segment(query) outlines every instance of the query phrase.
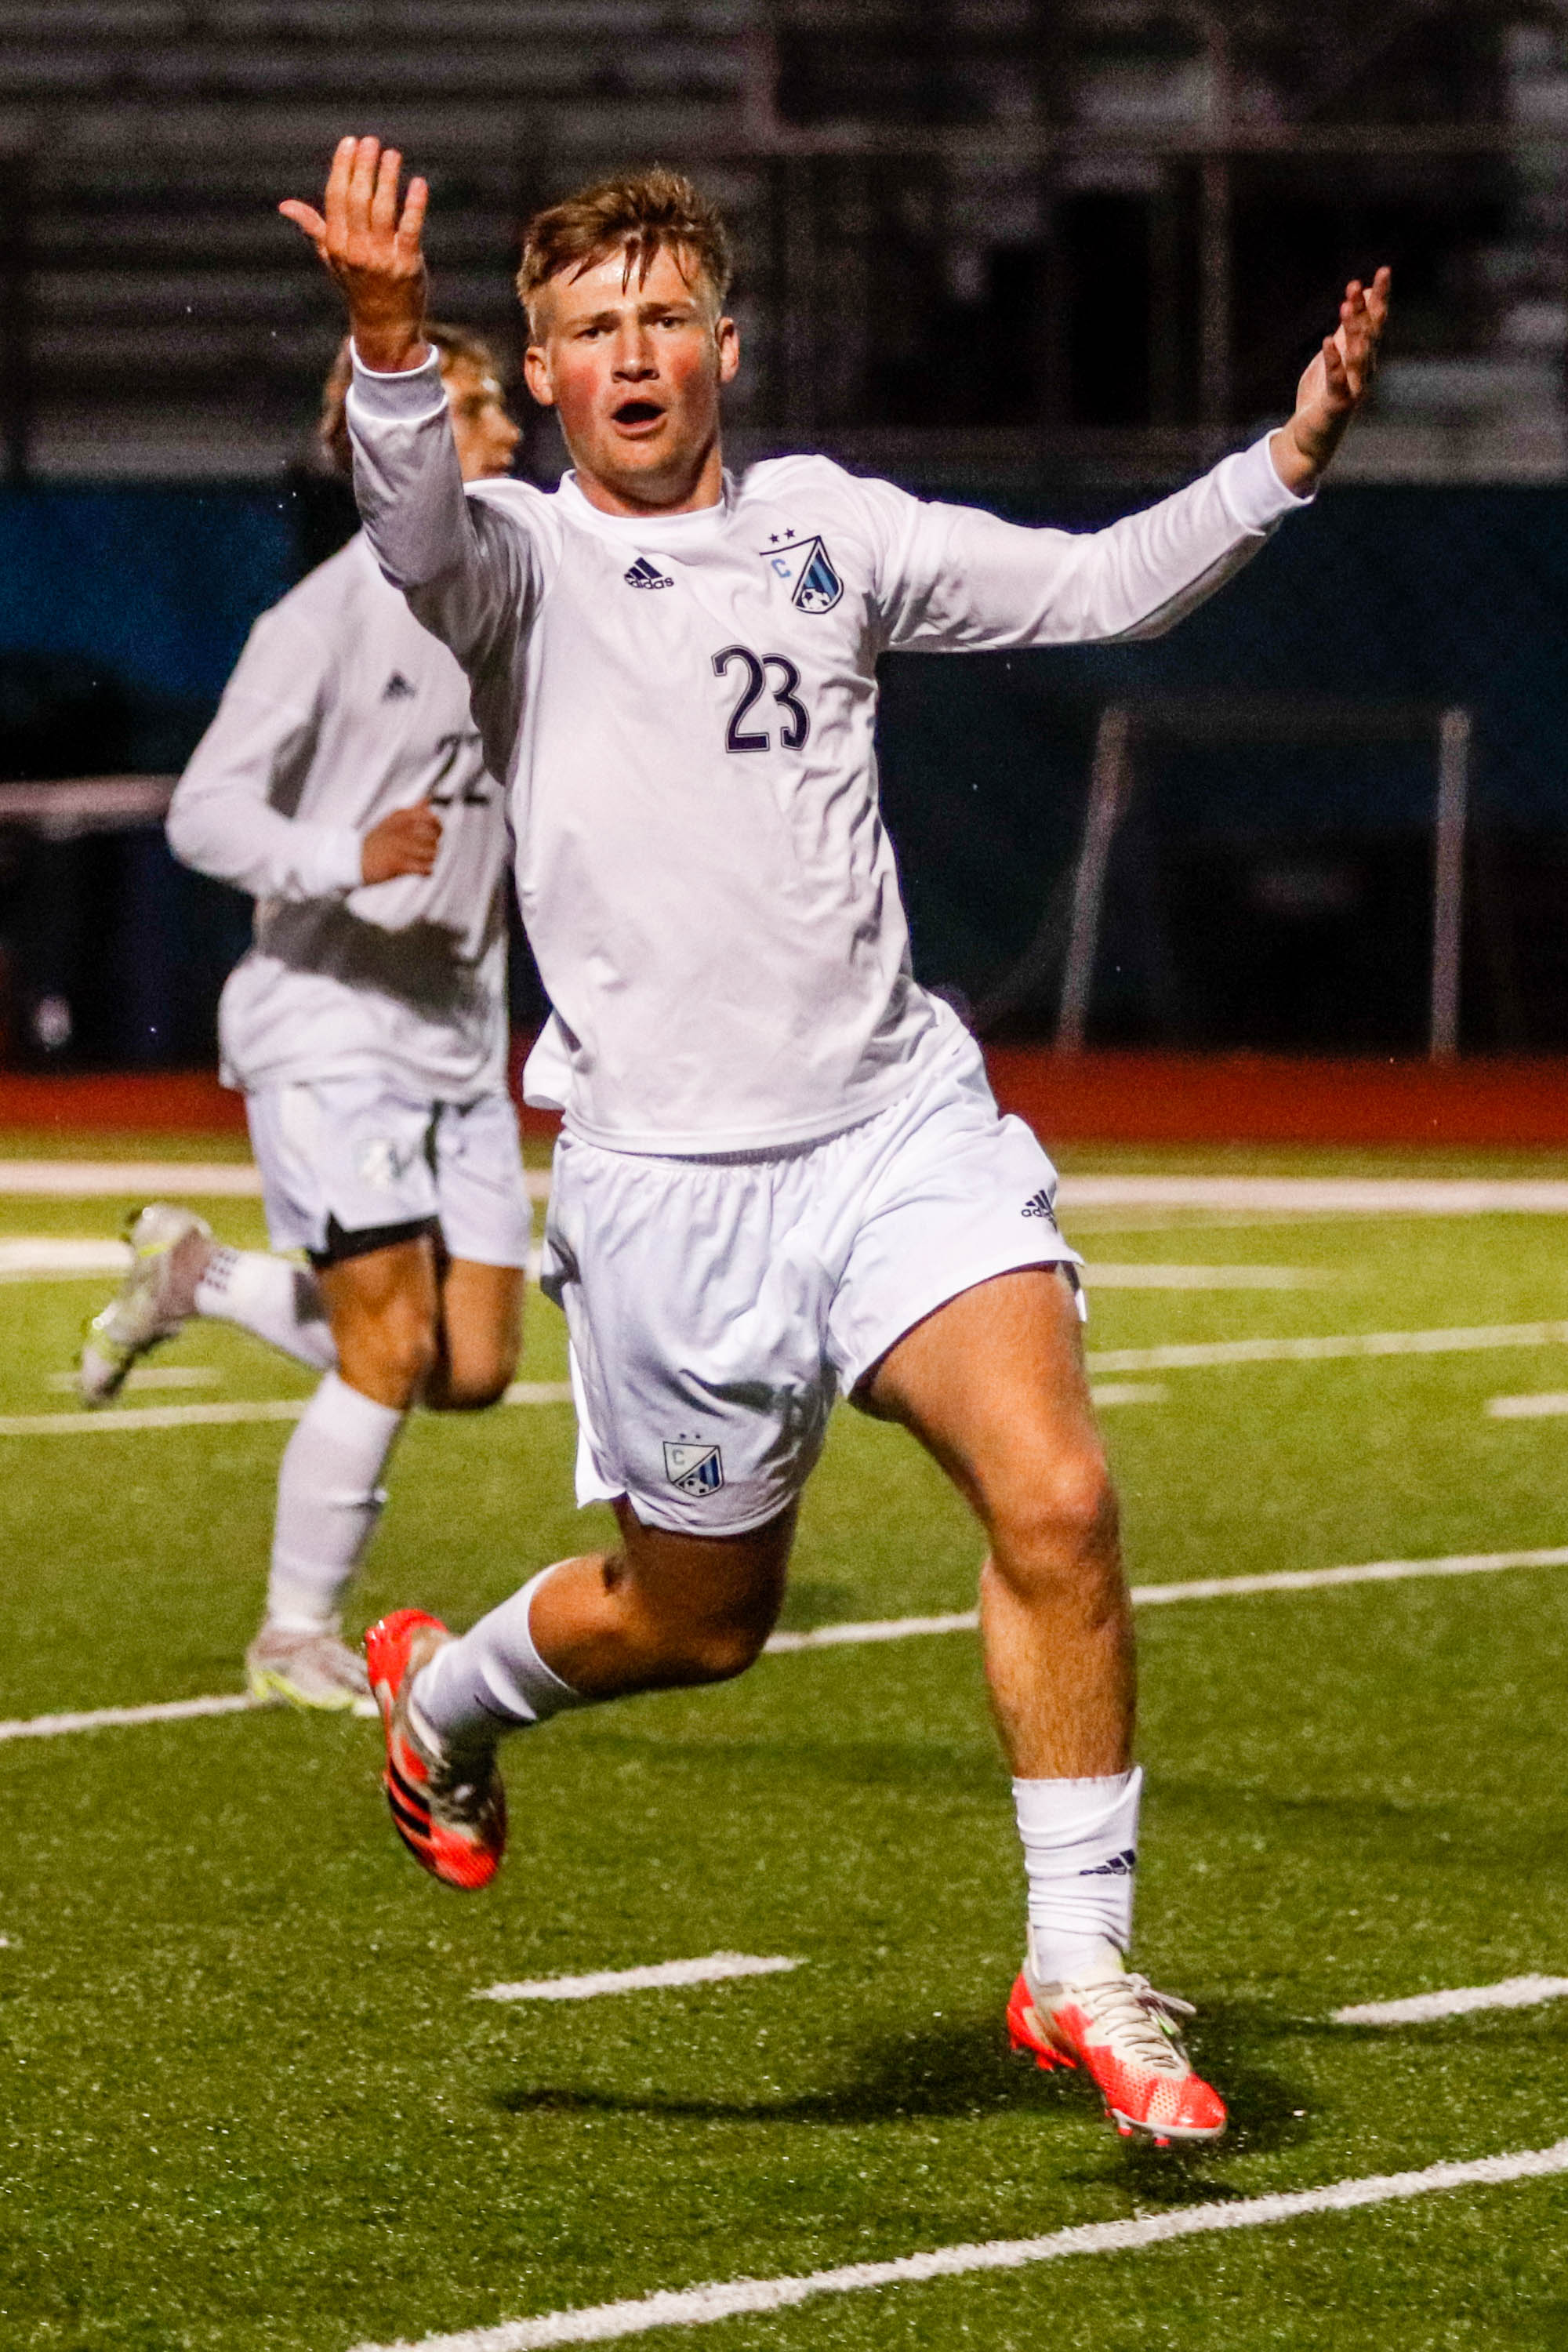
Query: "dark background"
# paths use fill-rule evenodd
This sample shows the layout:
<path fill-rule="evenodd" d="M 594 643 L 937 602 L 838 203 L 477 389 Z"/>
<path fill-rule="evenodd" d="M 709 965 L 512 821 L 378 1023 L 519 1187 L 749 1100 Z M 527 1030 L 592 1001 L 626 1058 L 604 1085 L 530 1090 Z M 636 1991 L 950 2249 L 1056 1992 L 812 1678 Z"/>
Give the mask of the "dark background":
<path fill-rule="evenodd" d="M 1107 703 L 1246 696 L 1338 709 L 1331 743 L 1280 720 L 1271 742 L 1145 745 L 1110 870 L 1089 1041 L 1419 1053 L 1428 1018 L 1435 752 L 1430 734 L 1384 740 L 1385 706 L 1465 707 L 1475 724 L 1460 1041 L 1474 1053 L 1568 1045 L 1568 966 L 1558 946 L 1568 868 L 1568 692 L 1560 649 L 1568 521 L 1568 47 L 1556 8 L 1403 4 L 1383 9 L 980 5 L 500 5 L 500 0 L 299 0 L 288 8 L 100 4 L 8 9 L 0 54 L 0 778 L 176 771 L 206 720 L 251 619 L 353 527 L 342 491 L 312 465 L 310 425 L 338 330 L 331 295 L 273 207 L 282 193 L 312 193 L 342 127 L 376 128 L 431 173 L 437 306 L 518 350 L 510 277 L 527 212 L 601 169 L 656 156 L 693 169 L 734 220 L 746 366 L 732 415 L 732 458 L 811 445 L 922 491 L 1079 528 L 1147 501 L 1281 415 L 1347 275 L 1394 263 L 1399 300 L 1384 378 L 1333 486 L 1218 601 L 1156 646 L 884 665 L 883 779 L 923 977 L 957 993 L 995 1035 L 1050 1035 L 1095 729 Z M 211 1057 L 216 987 L 246 938 L 246 904 L 173 867 L 155 834 L 61 842 L 0 823 L 0 1055 L 28 1064 L 182 1064 Z M 551 480 L 562 459 L 547 419 L 531 415 L 522 466 Z M 531 1025 L 542 1003 L 521 953 L 516 1011 Z"/>

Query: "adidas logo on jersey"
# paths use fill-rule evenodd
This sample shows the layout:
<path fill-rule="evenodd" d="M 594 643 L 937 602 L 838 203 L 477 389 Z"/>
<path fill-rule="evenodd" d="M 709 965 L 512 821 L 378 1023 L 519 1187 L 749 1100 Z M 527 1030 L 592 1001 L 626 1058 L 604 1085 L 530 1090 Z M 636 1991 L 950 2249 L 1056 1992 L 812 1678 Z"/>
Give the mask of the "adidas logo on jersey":
<path fill-rule="evenodd" d="M 1054 1213 L 1051 1194 L 1046 1190 L 1041 1188 L 1024 1207 L 1021 1213 L 1026 1218 L 1051 1218 Z"/>
<path fill-rule="evenodd" d="M 1129 1877 L 1134 1875 L 1136 1864 L 1136 1849 L 1128 1848 L 1121 1851 L 1105 1862 L 1080 1872 L 1079 1875 L 1107 1875 L 1114 1877 Z"/>
<path fill-rule="evenodd" d="M 682 1492 L 699 1497 L 717 1491 L 724 1486 L 721 1450 L 715 1445 L 664 1442 L 663 1451 L 668 1478 Z"/>
<path fill-rule="evenodd" d="M 418 689 L 399 671 L 395 670 L 385 687 L 382 697 L 382 700 L 395 700 L 415 698 Z"/>
<path fill-rule="evenodd" d="M 645 556 L 639 556 L 635 562 L 623 575 L 627 583 L 637 589 L 654 590 L 668 588 L 674 584 L 672 580 L 659 572 L 656 566 Z"/>

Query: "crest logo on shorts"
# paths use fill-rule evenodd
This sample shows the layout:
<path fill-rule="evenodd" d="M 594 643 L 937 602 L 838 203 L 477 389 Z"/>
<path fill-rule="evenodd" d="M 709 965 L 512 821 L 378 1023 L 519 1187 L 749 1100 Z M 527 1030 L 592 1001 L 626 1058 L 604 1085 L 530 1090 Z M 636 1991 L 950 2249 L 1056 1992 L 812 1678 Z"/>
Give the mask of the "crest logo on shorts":
<path fill-rule="evenodd" d="M 372 1189 L 392 1191 L 412 1162 L 415 1153 L 412 1148 L 401 1147 L 392 1139 L 369 1139 L 362 1145 L 356 1156 L 355 1171 L 361 1181 Z"/>
<path fill-rule="evenodd" d="M 716 1445 L 665 1442 L 663 1447 L 667 1476 L 677 1488 L 693 1496 L 700 1496 L 718 1491 L 724 1484 L 721 1449 Z"/>
<path fill-rule="evenodd" d="M 806 540 L 779 544 L 763 551 L 772 570 L 791 584 L 791 603 L 805 613 L 821 614 L 831 610 L 843 596 L 843 584 L 819 535 Z"/>

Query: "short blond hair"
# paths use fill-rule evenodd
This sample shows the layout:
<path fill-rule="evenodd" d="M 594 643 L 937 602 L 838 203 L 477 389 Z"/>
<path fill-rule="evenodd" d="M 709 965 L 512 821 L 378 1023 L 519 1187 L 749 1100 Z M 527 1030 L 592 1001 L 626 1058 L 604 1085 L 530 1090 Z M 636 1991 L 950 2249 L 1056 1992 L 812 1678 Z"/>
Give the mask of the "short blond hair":
<path fill-rule="evenodd" d="M 345 413 L 346 396 L 353 379 L 353 341 L 344 337 L 323 387 L 321 407 L 316 432 L 317 446 L 331 469 L 347 478 L 352 472 L 352 453 Z M 490 376 L 499 374 L 498 360 L 488 342 L 467 329 L 438 321 L 426 321 L 421 332 L 440 355 L 443 375 L 454 362 L 467 362 Z"/>
<path fill-rule="evenodd" d="M 658 254 L 665 250 L 689 257 L 721 308 L 732 281 L 732 257 L 728 233 L 719 211 L 683 173 L 658 164 L 596 182 L 534 215 L 525 232 L 516 291 L 528 317 L 531 335 L 537 335 L 536 307 L 542 290 L 557 276 L 574 276 L 620 251 L 625 257 L 626 282 L 644 283 Z"/>

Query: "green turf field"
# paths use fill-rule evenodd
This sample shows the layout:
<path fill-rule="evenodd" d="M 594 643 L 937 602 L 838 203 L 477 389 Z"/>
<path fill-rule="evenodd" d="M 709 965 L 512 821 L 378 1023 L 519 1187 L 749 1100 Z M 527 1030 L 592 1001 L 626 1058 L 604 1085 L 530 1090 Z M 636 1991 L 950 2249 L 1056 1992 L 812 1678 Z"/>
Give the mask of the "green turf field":
<path fill-rule="evenodd" d="M 1338 2006 L 1568 1969 L 1568 1568 L 1186 1602 L 1142 1613 L 1146 1802 L 1138 1960 L 1200 2006 L 1194 2053 L 1233 2105 L 1234 2137 L 1204 2158 L 1123 2149 L 1077 2083 L 1008 2060 L 1001 2012 L 1019 1950 L 1021 1873 L 968 1633 L 768 1657 L 740 1685 L 565 1718 L 508 1751 L 514 1847 L 495 1890 L 462 1898 L 424 1879 L 394 1840 L 377 1788 L 375 1727 L 256 1712 L 0 1745 L 6 1829 L 0 1884 L 0 2347 L 44 2352 L 348 2352 L 714 2281 L 779 2275 L 1549 2146 L 1568 2134 L 1568 2000 L 1388 2029 L 1333 2025 Z M 1568 1544 L 1568 1418 L 1493 1419 L 1489 1399 L 1568 1389 L 1568 1347 L 1174 1369 L 1131 1380 L 1163 1393 L 1107 1408 L 1136 1583 Z M 1568 2179 L 1557 2177 L 994 2274 L 828 2297 L 786 2313 L 637 2336 L 647 2347 L 1022 2347 L 1386 2348 L 1568 2346 Z M 0 1717 L 136 1705 L 233 1690 L 262 1592 L 279 1423 L 2 1437 L 5 1585 Z M 1100 1290 L 1089 1334 L 1096 1351 L 1239 1338 L 1427 1330 L 1568 1319 L 1568 1224 L 1550 1216 L 1229 1219 L 1126 1211 L 1076 1222 L 1091 1264 L 1293 1269 L 1293 1287 Z M 571 1507 L 571 1411 L 530 1404 L 408 1433 L 363 1593 L 363 1616 L 416 1601 L 463 1622 L 600 1528 Z M 842 1413 L 805 1509 L 787 1624 L 892 1618 L 970 1606 L 979 1547 L 962 1509 L 903 1437 Z M 55 1389 L 104 1279 L 0 1286 L 0 1415 L 68 1411 Z M 493 1983 L 728 1952 L 797 1957 L 793 1974 L 573 2003 L 502 2006 L 471 1998 Z M 132 1405 L 299 1397 L 310 1382 L 237 1334 L 201 1326 L 153 1362 L 216 1377 L 131 1397 Z M 110 1234 L 123 1203 L 0 1199 L 0 1236 Z M 525 1379 L 562 1378 L 559 1319 L 533 1300 Z M 1413 1169 L 1415 1162 L 1278 1155 L 1226 1168 Z M 255 1202 L 210 1205 L 226 1238 L 260 1239 Z"/>

